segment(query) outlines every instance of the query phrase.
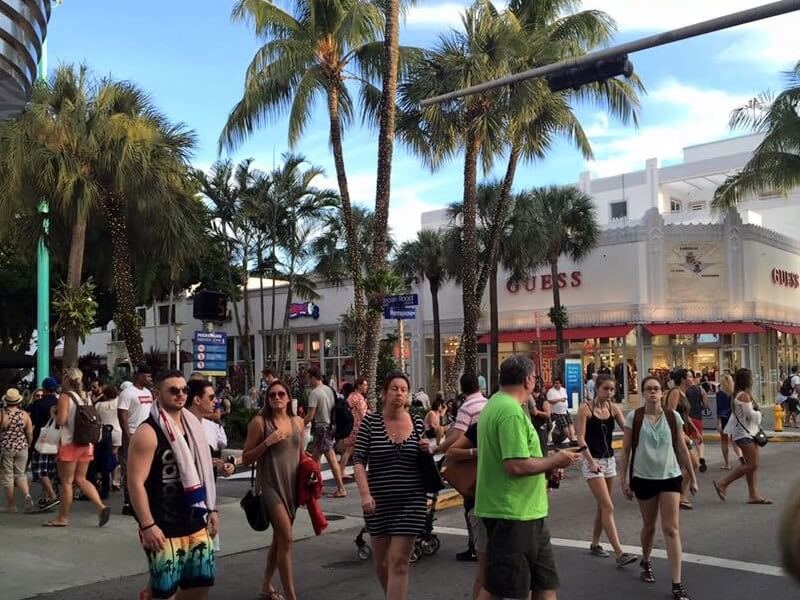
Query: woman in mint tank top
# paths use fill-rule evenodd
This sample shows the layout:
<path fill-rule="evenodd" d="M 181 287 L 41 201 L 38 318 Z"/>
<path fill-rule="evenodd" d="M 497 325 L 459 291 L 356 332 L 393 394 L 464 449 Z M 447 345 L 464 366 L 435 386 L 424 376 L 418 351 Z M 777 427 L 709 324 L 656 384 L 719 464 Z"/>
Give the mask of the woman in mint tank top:
<path fill-rule="evenodd" d="M 666 543 L 671 572 L 673 600 L 691 600 L 681 581 L 681 543 L 679 527 L 679 507 L 682 484 L 681 466 L 690 478 L 689 490 L 696 495 L 698 488 L 696 477 L 682 431 L 683 421 L 677 412 L 662 408 L 662 389 L 660 381 L 656 377 L 648 376 L 642 382 L 641 387 L 644 397 L 644 406 L 628 414 L 625 423 L 622 455 L 620 459 L 620 481 L 623 493 L 630 501 L 636 496 L 643 519 L 641 538 L 642 542 L 641 581 L 650 584 L 656 582 L 651 556 L 657 520 L 660 512 L 662 532 Z"/>

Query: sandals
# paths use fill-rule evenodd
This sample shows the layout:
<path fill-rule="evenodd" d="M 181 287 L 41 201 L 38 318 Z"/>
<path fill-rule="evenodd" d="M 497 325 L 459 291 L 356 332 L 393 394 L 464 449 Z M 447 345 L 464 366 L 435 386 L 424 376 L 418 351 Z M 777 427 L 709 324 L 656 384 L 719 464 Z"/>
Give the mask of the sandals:
<path fill-rule="evenodd" d="M 110 518 L 111 513 L 110 508 L 106 506 L 99 511 L 98 518 L 98 527 L 102 527 L 107 524 Z"/>
<path fill-rule="evenodd" d="M 748 504 L 761 505 L 770 505 L 774 503 L 770 500 L 766 498 L 760 498 L 760 499 L 748 501 Z"/>
<path fill-rule="evenodd" d="M 260 600 L 286 600 L 284 595 L 274 590 L 268 592 L 259 592 L 257 598 Z"/>
<path fill-rule="evenodd" d="M 641 581 L 648 583 L 655 583 L 656 581 L 654 574 L 653 565 L 651 561 L 647 561 L 641 560 L 640 565 L 641 570 L 640 577 Z"/>
<path fill-rule="evenodd" d="M 690 502 L 686 501 L 680 501 L 679 506 L 680 509 L 687 510 L 691 510 L 694 508 L 692 504 Z"/>
<path fill-rule="evenodd" d="M 347 492 L 345 491 L 337 491 L 327 495 L 328 498 L 343 498 L 347 497 Z"/>
<path fill-rule="evenodd" d="M 672 594 L 673 600 L 691 600 L 691 598 L 686 591 L 684 587 L 681 583 L 674 583 L 672 586 Z"/>
<path fill-rule="evenodd" d="M 722 489 L 720 485 L 715 481 L 713 482 L 712 482 L 717 494 L 721 501 L 726 502 L 726 494 Z"/>
<path fill-rule="evenodd" d="M 43 527 L 56 528 L 64 528 L 68 526 L 68 523 L 59 522 L 54 520 L 52 520 L 42 524 Z"/>

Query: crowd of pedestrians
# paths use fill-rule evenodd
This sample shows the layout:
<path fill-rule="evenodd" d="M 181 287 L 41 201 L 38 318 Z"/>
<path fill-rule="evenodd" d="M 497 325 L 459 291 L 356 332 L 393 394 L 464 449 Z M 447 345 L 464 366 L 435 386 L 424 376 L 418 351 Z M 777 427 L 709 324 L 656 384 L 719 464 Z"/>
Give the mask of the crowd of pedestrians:
<path fill-rule="evenodd" d="M 641 381 L 641 407 L 623 414 L 615 378 L 608 372 L 593 373 L 586 381 L 585 400 L 572 416 L 565 388 L 557 378 L 546 388 L 534 375 L 533 363 L 527 357 L 513 356 L 501 363 L 497 391 L 488 398 L 479 376 L 462 375 L 459 400 L 446 402 L 440 392 L 431 401 L 423 389 L 412 395 L 407 375 L 390 373 L 380 391 L 380 411 L 369 411 L 367 380 L 359 379 L 336 390 L 316 367 L 307 371 L 310 390 L 303 417 L 297 415 L 292 390 L 267 368 L 262 374 L 263 389 L 250 400 L 259 411 L 249 424 L 240 463 L 253 469 L 253 490 L 273 535 L 258 597 L 273 600 L 297 598 L 293 566 L 292 530 L 301 498 L 308 426 L 313 464 L 325 457 L 337 487 L 330 498 L 346 497 L 345 474 L 351 460 L 367 530 L 370 535 L 377 580 L 387 600 L 407 599 L 411 554 L 417 537 L 425 532 L 428 507 L 423 456 L 436 450 L 451 465 L 472 472 L 470 488 L 463 492 L 468 547 L 455 558 L 476 563 L 471 597 L 555 599 L 560 584 L 547 525 L 549 494 L 559 488 L 565 469 L 578 464 L 595 503 L 589 554 L 602 559 L 612 556 L 600 541 L 604 533 L 618 568 L 639 561 L 641 581 L 650 585 L 657 580 L 651 557 L 658 520 L 669 557 L 672 599 L 689 600 L 681 572 L 680 510 L 693 508 L 688 498 L 699 493 L 698 474 L 707 472 L 702 419 L 714 392 L 725 476 L 712 483 L 718 497 L 726 502 L 729 487 L 744 477 L 750 504 L 772 504 L 757 490 L 762 415 L 752 395 L 753 377 L 748 368 L 722 375 L 716 392 L 689 369 L 673 370 L 669 387 L 656 375 Z M 179 590 L 193 590 L 191 597 L 204 598 L 215 579 L 220 523 L 216 502 L 216 478 L 233 474 L 234 465 L 220 457 L 228 442 L 221 418 L 232 409 L 220 400 L 212 384 L 196 373 L 187 381 L 179 371 L 162 372 L 156 379 L 142 366 L 121 389 L 93 380 L 87 386 L 79 369 L 66 369 L 61 382 L 49 376 L 23 411 L 21 394 L 13 388 L 5 392 L 0 420 L 0 478 L 6 490 L 8 512 L 16 512 L 15 488 L 21 492 L 26 512 L 59 508 L 47 527 L 68 527 L 75 487 L 97 510 L 99 527 L 111 517 L 106 501 L 112 491 L 124 490 L 123 513 L 135 516 L 151 579 L 139 598 L 170 598 Z M 641 516 L 641 556 L 624 551 L 615 517 L 614 484 L 618 479 L 623 497 L 637 502 Z M 800 391 L 796 366 L 787 378 L 785 404 Z M 27 467 L 43 492 L 36 504 L 29 490 Z M 623 431 L 622 454 L 614 456 L 614 429 Z M 731 471 L 730 445 L 737 460 Z M 274 584 L 277 572 L 283 592 Z"/>

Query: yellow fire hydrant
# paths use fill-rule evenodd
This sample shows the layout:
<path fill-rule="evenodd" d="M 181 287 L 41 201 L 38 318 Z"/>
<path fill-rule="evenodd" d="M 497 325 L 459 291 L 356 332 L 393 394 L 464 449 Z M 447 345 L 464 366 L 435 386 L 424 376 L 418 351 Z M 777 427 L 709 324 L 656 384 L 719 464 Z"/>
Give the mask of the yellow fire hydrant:
<path fill-rule="evenodd" d="M 784 418 L 785 412 L 781 404 L 776 403 L 774 407 L 774 431 L 778 432 L 782 432 L 784 427 Z"/>

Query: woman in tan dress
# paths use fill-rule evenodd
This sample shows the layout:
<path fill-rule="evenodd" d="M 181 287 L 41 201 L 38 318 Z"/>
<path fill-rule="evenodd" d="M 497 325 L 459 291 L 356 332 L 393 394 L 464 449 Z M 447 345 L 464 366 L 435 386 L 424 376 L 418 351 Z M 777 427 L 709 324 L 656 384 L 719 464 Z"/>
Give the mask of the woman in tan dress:
<path fill-rule="evenodd" d="M 287 385 L 275 380 L 267 389 L 265 406 L 250 423 L 241 461 L 246 465 L 257 463 L 256 493 L 260 495 L 273 530 L 273 541 L 269 549 L 262 586 L 258 597 L 267 600 L 297 600 L 293 577 L 292 552 L 292 526 L 297 509 L 296 488 L 299 459 L 303 450 L 303 420 L 293 415 L 290 394 Z M 285 596 L 277 592 L 273 586 L 272 581 L 276 568 L 279 572 Z"/>

